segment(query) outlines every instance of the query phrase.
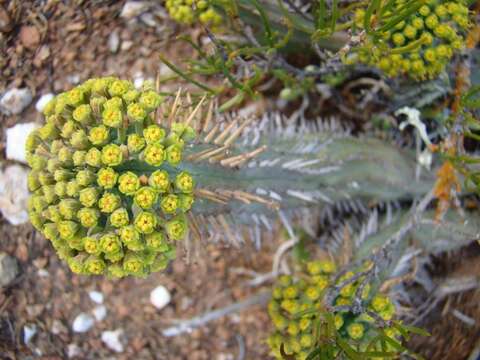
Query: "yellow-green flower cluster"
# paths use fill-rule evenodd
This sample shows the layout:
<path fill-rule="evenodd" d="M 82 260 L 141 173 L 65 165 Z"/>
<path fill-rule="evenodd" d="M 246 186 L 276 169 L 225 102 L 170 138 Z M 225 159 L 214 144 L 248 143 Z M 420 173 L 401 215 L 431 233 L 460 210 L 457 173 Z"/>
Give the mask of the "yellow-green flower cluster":
<path fill-rule="evenodd" d="M 198 21 L 205 25 L 216 27 L 220 26 L 222 22 L 222 17 L 213 7 L 209 0 L 166 0 L 166 6 L 167 10 L 172 19 L 179 23 L 190 25 Z"/>
<path fill-rule="evenodd" d="M 393 77 L 403 74 L 417 80 L 431 79 L 438 75 L 446 67 L 453 55 L 465 46 L 465 33 L 470 25 L 468 7 L 460 0 L 428 0 L 405 20 L 398 23 L 392 28 L 383 32 L 378 40 L 367 37 L 361 47 L 354 49 L 353 55 L 347 57 L 347 62 L 352 63 L 357 61 L 379 68 L 389 76 Z M 406 0 L 396 0 L 394 7 L 391 11 L 385 13 L 384 21 L 392 20 L 395 16 L 405 11 Z M 355 15 L 355 22 L 361 29 L 364 25 L 365 9 L 358 9 Z"/>
<path fill-rule="evenodd" d="M 330 287 L 343 283 L 355 276 L 355 272 L 349 272 L 333 283 L 337 265 L 331 261 L 313 261 L 306 264 L 304 273 L 297 277 L 287 276 L 281 276 L 273 288 L 272 297 L 268 305 L 268 312 L 275 329 L 267 341 L 273 356 L 278 359 L 283 359 L 282 351 L 296 359 L 305 360 L 318 343 L 318 320 L 323 319 L 325 294 Z M 374 319 L 365 313 L 358 315 L 348 311 L 339 311 L 332 314 L 336 330 L 340 337 L 353 348 L 359 351 L 366 351 L 366 347 L 378 333 L 373 331 Z M 387 296 L 370 294 L 370 287 L 367 283 L 361 290 L 361 298 L 366 304 L 370 310 L 386 321 L 392 319 L 395 314 L 395 307 Z M 363 278 L 360 277 L 340 290 L 334 301 L 333 306 L 351 305 Z M 393 338 L 397 338 L 399 334 L 392 328 L 384 329 L 387 335 Z M 378 348 L 370 349 L 370 351 L 382 350 L 380 343 Z M 389 347 L 388 352 L 396 350 Z"/>
<path fill-rule="evenodd" d="M 32 193 L 28 205 L 32 225 L 49 239 L 59 255 L 76 274 L 103 274 L 119 277 L 130 275 L 141 276 L 164 269 L 175 255 L 175 241 L 180 240 L 186 235 L 188 228 L 185 214 L 193 204 L 194 179 L 189 173 L 178 168 L 182 158 L 184 145 L 196 135 L 190 127 L 174 123 L 169 130 L 157 124 L 156 112 L 163 98 L 151 88 L 136 90 L 131 82 L 110 77 L 89 80 L 77 87 L 54 98 L 44 109 L 46 124 L 30 134 L 26 143 L 27 159 L 32 169 L 28 178 L 29 189 Z"/>

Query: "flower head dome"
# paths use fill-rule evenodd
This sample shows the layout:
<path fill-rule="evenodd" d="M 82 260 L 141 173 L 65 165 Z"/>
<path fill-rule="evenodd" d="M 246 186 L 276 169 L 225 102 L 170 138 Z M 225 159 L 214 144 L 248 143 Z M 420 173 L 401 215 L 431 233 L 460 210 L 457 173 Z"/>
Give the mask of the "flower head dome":
<path fill-rule="evenodd" d="M 286 355 L 299 360 L 305 360 L 313 349 L 318 346 L 319 328 L 330 321 L 335 330 L 330 330 L 331 339 L 323 339 L 334 345 L 336 335 L 356 351 L 365 351 L 372 341 L 379 334 L 373 330 L 378 319 L 386 323 L 392 319 L 395 314 L 395 306 L 387 296 L 378 294 L 374 295 L 371 290 L 370 284 L 364 283 L 365 277 L 358 274 L 373 264 L 367 263 L 356 271 L 348 272 L 336 279 L 336 264 L 331 261 L 311 261 L 306 264 L 304 271 L 298 276 L 281 276 L 273 288 L 272 297 L 268 305 L 268 312 L 275 329 L 267 341 L 273 356 L 278 359 L 284 359 Z M 369 311 L 357 314 L 349 309 L 359 297 Z M 333 309 L 328 311 L 325 303 L 328 291 L 332 286 L 339 290 L 333 296 Z M 384 327 L 385 334 L 391 338 L 398 339 L 401 334 L 393 327 Z M 370 351 L 384 351 L 380 340 L 378 344 L 374 342 Z M 388 344 L 388 353 L 397 351 Z M 340 353 L 342 347 L 337 347 L 336 354 Z M 376 319 L 367 314 L 375 314 Z"/>
<path fill-rule="evenodd" d="M 118 277 L 129 275 L 141 276 L 163 269 L 175 255 L 175 241 L 182 239 L 188 231 L 185 213 L 189 211 L 194 201 L 193 190 L 196 183 L 188 171 L 179 169 L 185 144 L 192 139 L 192 128 L 176 124 L 168 129 L 157 124 L 157 110 L 164 99 L 150 87 L 137 91 L 131 82 L 112 77 L 89 80 L 73 89 L 57 96 L 44 109 L 46 124 L 29 135 L 26 146 L 28 162 L 32 169 L 28 179 L 28 185 L 32 195 L 29 202 L 30 221 L 52 244 L 61 258 L 65 260 L 74 272 L 82 274 L 107 274 Z"/>
<path fill-rule="evenodd" d="M 382 21 L 376 25 L 381 31 L 380 35 L 372 37 L 367 35 L 365 42 L 359 47 L 347 58 L 347 62 L 352 63 L 356 61 L 380 68 L 389 76 L 404 74 L 412 78 L 421 80 L 435 77 L 444 69 L 454 54 L 465 46 L 465 33 L 470 24 L 468 8 L 463 1 L 443 0 L 427 0 L 405 19 L 397 23 L 394 27 L 387 26 L 382 30 L 383 23 L 394 19 L 395 15 L 407 12 L 406 6 L 412 6 L 412 2 L 408 2 L 404 0 L 395 0 L 393 9 L 385 11 Z M 355 23 L 363 29 L 366 12 L 363 8 L 355 12 Z"/>

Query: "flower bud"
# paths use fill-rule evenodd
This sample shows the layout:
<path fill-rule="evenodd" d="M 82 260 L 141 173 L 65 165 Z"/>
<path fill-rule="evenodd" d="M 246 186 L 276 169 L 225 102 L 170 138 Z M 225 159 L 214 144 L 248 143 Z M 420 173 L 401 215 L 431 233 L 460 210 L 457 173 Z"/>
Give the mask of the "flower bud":
<path fill-rule="evenodd" d="M 89 149 L 85 156 L 85 162 L 89 165 L 93 167 L 100 167 L 102 164 L 102 152 L 96 148 L 93 148 Z"/>
<path fill-rule="evenodd" d="M 182 171 L 176 176 L 175 181 L 175 186 L 176 190 L 180 191 L 180 192 L 188 194 L 193 192 L 194 186 L 194 181 L 192 177 L 188 172 L 184 171 Z"/>
<path fill-rule="evenodd" d="M 181 211 L 186 212 L 191 209 L 192 206 L 194 202 L 194 198 L 192 195 L 188 194 L 181 194 L 177 197 L 179 198 L 179 204 L 178 206 Z"/>
<path fill-rule="evenodd" d="M 160 142 L 165 138 L 166 134 L 165 130 L 159 126 L 155 124 L 149 126 L 143 130 L 143 134 L 147 144 L 155 143 L 156 142 Z"/>
<path fill-rule="evenodd" d="M 90 99 L 90 106 L 94 114 L 98 116 L 102 113 L 104 106 L 104 105 L 107 100 L 105 97 L 101 96 L 97 97 L 94 97 Z"/>
<path fill-rule="evenodd" d="M 112 254 L 120 252 L 122 250 L 122 246 L 118 236 L 112 233 L 110 233 L 103 235 L 100 239 L 100 247 L 103 252 L 107 254 Z"/>
<path fill-rule="evenodd" d="M 178 217 L 168 221 L 165 225 L 165 229 L 167 234 L 170 239 L 175 240 L 180 240 L 184 238 L 187 233 L 188 229 L 188 227 L 187 223 L 185 219 L 180 217 Z"/>
<path fill-rule="evenodd" d="M 73 152 L 67 147 L 65 146 L 59 150 L 58 155 L 58 159 L 63 165 L 68 166 L 72 165 L 73 163 Z"/>
<path fill-rule="evenodd" d="M 100 275 L 104 273 L 106 269 L 106 265 L 104 261 L 100 258 L 96 256 L 92 255 L 86 259 L 84 266 L 86 273 L 96 275 Z"/>
<path fill-rule="evenodd" d="M 83 206 L 87 207 L 91 207 L 97 203 L 99 195 L 99 192 L 97 188 L 93 187 L 89 187 L 80 191 L 79 196 L 79 200 Z"/>
<path fill-rule="evenodd" d="M 119 196 L 115 194 L 107 192 L 105 192 L 98 202 L 98 205 L 101 212 L 106 213 L 110 213 L 112 212 L 120 206 L 121 202 L 121 200 Z"/>
<path fill-rule="evenodd" d="M 95 181 L 96 177 L 94 173 L 90 170 L 79 170 L 76 175 L 76 179 L 78 184 L 82 186 L 87 186 L 91 184 Z"/>
<path fill-rule="evenodd" d="M 38 135 L 43 141 L 52 140 L 58 137 L 59 133 L 58 129 L 57 129 L 53 123 L 48 123 L 38 129 Z"/>
<path fill-rule="evenodd" d="M 107 126 L 115 128 L 119 128 L 122 126 L 123 122 L 123 116 L 122 112 L 119 108 L 113 107 L 107 107 L 102 111 L 102 116 L 103 124 Z"/>
<path fill-rule="evenodd" d="M 38 230 L 38 231 L 42 231 L 45 219 L 39 213 L 29 212 L 29 216 L 31 224 L 35 227 L 34 228 Z"/>
<path fill-rule="evenodd" d="M 137 100 L 140 95 L 139 91 L 135 89 L 130 89 L 132 90 L 128 90 L 125 94 L 122 95 L 123 100 L 128 104 L 132 103 Z"/>
<path fill-rule="evenodd" d="M 44 116 L 50 116 L 54 114 L 55 112 L 55 110 L 56 98 L 52 98 L 45 106 L 43 109 L 42 114 L 43 112 Z"/>
<path fill-rule="evenodd" d="M 87 228 L 91 228 L 96 226 L 100 217 L 100 213 L 97 209 L 89 208 L 81 208 L 77 213 L 77 217 L 83 227 Z"/>
<path fill-rule="evenodd" d="M 30 192 L 33 192 L 40 188 L 42 186 L 40 182 L 39 181 L 37 172 L 30 172 L 27 178 L 27 185 Z"/>
<path fill-rule="evenodd" d="M 129 216 L 127 210 L 124 208 L 119 208 L 112 212 L 110 216 L 110 221 L 111 225 L 117 228 L 120 228 L 125 226 L 129 224 Z"/>
<path fill-rule="evenodd" d="M 77 87 L 67 92 L 66 96 L 66 100 L 67 104 L 71 106 L 76 107 L 84 103 L 85 97 L 85 95 L 83 91 L 78 87 Z"/>
<path fill-rule="evenodd" d="M 127 139 L 127 145 L 129 152 L 133 153 L 137 153 L 141 151 L 145 146 L 146 143 L 144 138 L 137 134 L 130 134 Z"/>
<path fill-rule="evenodd" d="M 108 92 L 112 97 L 121 96 L 127 93 L 127 92 L 130 88 L 130 82 L 125 80 L 114 80 L 108 87 Z"/>
<path fill-rule="evenodd" d="M 70 197 L 78 197 L 78 195 L 80 191 L 82 188 L 78 183 L 76 180 L 71 180 L 67 183 L 66 190 L 66 194 Z"/>
<path fill-rule="evenodd" d="M 138 206 L 143 209 L 148 209 L 152 207 L 157 201 L 158 197 L 156 192 L 155 192 L 153 188 L 146 186 L 144 186 L 137 190 L 134 196 L 134 203 Z"/>
<path fill-rule="evenodd" d="M 44 198 L 48 204 L 51 204 L 57 201 L 58 199 L 58 197 L 55 192 L 55 186 L 53 185 L 48 185 L 42 187 Z"/>
<path fill-rule="evenodd" d="M 102 168 L 98 171 L 97 176 L 97 184 L 105 189 L 112 189 L 115 185 L 117 181 L 118 177 L 118 175 L 112 168 L 106 167 L 108 168 Z"/>
<path fill-rule="evenodd" d="M 134 195 L 137 190 L 139 189 L 140 185 L 140 181 L 138 177 L 135 173 L 131 172 L 126 172 L 119 177 L 118 182 L 118 188 L 120 192 L 126 195 Z"/>
<path fill-rule="evenodd" d="M 109 166 L 116 166 L 121 164 L 123 160 L 123 154 L 122 150 L 119 145 L 113 144 L 108 144 L 102 148 L 102 152 L 101 159 L 104 165 Z"/>
<path fill-rule="evenodd" d="M 89 140 L 93 145 L 100 146 L 104 145 L 109 142 L 109 132 L 108 128 L 103 125 L 99 125 L 90 129 L 88 137 Z"/>
<path fill-rule="evenodd" d="M 119 264 L 112 264 L 108 266 L 107 271 L 107 275 L 112 278 L 121 278 L 125 276 L 126 275 L 121 265 Z"/>
<path fill-rule="evenodd" d="M 75 109 L 72 114 L 73 119 L 80 123 L 84 125 L 87 125 L 91 123 L 93 119 L 92 114 L 92 109 L 89 104 L 82 104 Z"/>
<path fill-rule="evenodd" d="M 60 161 L 56 158 L 52 158 L 48 160 L 46 167 L 48 172 L 53 173 L 55 173 L 56 170 L 60 169 L 62 165 L 61 165 Z"/>
<path fill-rule="evenodd" d="M 53 175 L 49 173 L 46 171 L 41 171 L 39 172 L 38 173 L 38 179 L 41 185 L 51 185 L 55 183 Z"/>
<path fill-rule="evenodd" d="M 52 141 L 50 147 L 50 153 L 54 155 L 58 155 L 59 152 L 65 145 L 63 141 L 59 139 Z"/>
<path fill-rule="evenodd" d="M 44 213 L 44 216 L 54 223 L 58 223 L 59 221 L 63 220 L 63 218 L 59 210 L 59 206 L 57 205 L 50 205 L 46 210 Z"/>
<path fill-rule="evenodd" d="M 123 102 L 121 98 L 119 97 L 113 97 L 104 102 L 104 106 L 103 104 L 104 109 L 114 109 L 121 110 L 123 107 Z"/>
<path fill-rule="evenodd" d="M 362 338 L 364 334 L 365 329 L 363 325 L 359 323 L 351 323 L 347 328 L 347 332 L 350 337 L 355 340 L 358 340 Z"/>
<path fill-rule="evenodd" d="M 132 102 L 134 103 L 130 103 L 127 107 L 127 115 L 129 119 L 133 122 L 143 122 L 143 121 L 147 116 L 147 112 L 143 106 L 138 103 Z"/>
<path fill-rule="evenodd" d="M 60 213 L 65 219 L 70 220 L 74 219 L 77 213 L 77 212 L 81 207 L 80 203 L 78 200 L 74 199 L 63 199 L 58 203 Z"/>
<path fill-rule="evenodd" d="M 148 112 L 150 112 L 156 109 L 161 103 L 163 99 L 162 98 L 159 94 L 152 90 L 144 92 L 140 95 L 139 102 Z"/>
<path fill-rule="evenodd" d="M 134 224 L 135 228 L 141 233 L 145 234 L 149 234 L 153 232 L 157 224 L 157 219 L 156 215 L 150 212 L 146 211 L 142 211 L 135 217 Z"/>
<path fill-rule="evenodd" d="M 97 239 L 93 237 L 85 237 L 83 241 L 84 241 L 84 245 L 85 251 L 89 254 L 95 255 L 99 255 L 101 252 L 100 241 Z M 92 209 L 87 209 L 90 210 Z"/>
<path fill-rule="evenodd" d="M 86 151 L 82 151 L 78 150 L 74 152 L 72 156 L 73 165 L 76 166 L 84 166 L 85 164 Z"/>
<path fill-rule="evenodd" d="M 175 214 L 176 211 L 179 205 L 178 195 L 170 194 L 161 199 L 160 206 L 162 210 L 165 214 Z"/>
<path fill-rule="evenodd" d="M 168 250 L 169 248 L 168 244 L 165 239 L 163 233 L 159 232 L 153 232 L 153 233 L 146 235 L 145 238 L 147 248 L 156 252 L 164 252 Z"/>
<path fill-rule="evenodd" d="M 84 263 L 86 259 L 86 255 L 78 255 L 74 257 L 70 257 L 67 259 L 67 263 L 71 271 L 76 274 L 83 274 L 84 272 Z"/>
<path fill-rule="evenodd" d="M 165 153 L 163 145 L 162 145 L 158 143 L 154 143 L 152 144 L 148 144 L 143 153 L 144 159 L 147 164 L 154 166 L 159 166 L 162 164 L 165 159 Z"/>
<path fill-rule="evenodd" d="M 155 170 L 150 176 L 148 182 L 150 186 L 160 193 L 164 193 L 168 191 L 170 182 L 169 181 L 169 177 L 168 173 L 164 170 Z"/>
<path fill-rule="evenodd" d="M 123 244 L 130 250 L 134 251 L 138 251 L 143 250 L 145 246 L 143 242 L 139 232 L 136 230 L 134 226 L 130 225 L 129 226 L 125 226 L 121 228 L 119 232 L 120 238 Z"/>
<path fill-rule="evenodd" d="M 54 174 L 54 178 L 56 182 L 65 181 L 70 180 L 73 176 L 73 172 L 69 170 L 60 168 L 61 169 L 55 170 Z"/>
<path fill-rule="evenodd" d="M 70 139 L 73 133 L 79 128 L 77 124 L 73 120 L 69 120 L 65 122 L 65 123 L 62 127 L 60 135 L 65 139 Z"/>
<path fill-rule="evenodd" d="M 144 272 L 144 263 L 141 257 L 135 253 L 133 252 L 128 252 L 123 260 L 123 266 L 122 264 L 123 269 L 126 274 L 141 276 Z"/>
<path fill-rule="evenodd" d="M 161 254 L 159 254 L 154 260 L 152 264 L 150 266 L 150 270 L 153 272 L 157 272 L 165 269 L 167 266 L 169 262 L 169 259 L 165 256 Z"/>
<path fill-rule="evenodd" d="M 57 229 L 57 225 L 53 223 L 48 223 L 44 225 L 43 230 L 44 237 L 50 240 L 54 239 L 58 237 L 59 233 Z"/>
<path fill-rule="evenodd" d="M 68 221 L 66 220 L 58 223 L 58 230 L 61 238 L 65 240 L 68 240 L 74 237 L 77 232 L 79 228 L 79 226 L 76 222 L 72 221 Z"/>
<path fill-rule="evenodd" d="M 174 144 L 169 146 L 166 150 L 166 159 L 169 164 L 174 166 L 179 164 L 182 159 L 182 148 L 179 144 Z"/>

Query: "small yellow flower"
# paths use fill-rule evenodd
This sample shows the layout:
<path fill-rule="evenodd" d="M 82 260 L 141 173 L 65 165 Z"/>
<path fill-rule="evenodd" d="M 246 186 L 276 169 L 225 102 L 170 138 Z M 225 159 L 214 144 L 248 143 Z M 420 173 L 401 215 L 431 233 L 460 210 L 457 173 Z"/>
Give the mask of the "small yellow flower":
<path fill-rule="evenodd" d="M 193 191 L 194 185 L 194 181 L 191 175 L 187 172 L 183 171 L 178 174 L 175 179 L 175 186 L 178 191 L 185 193 L 190 193 Z"/>
<path fill-rule="evenodd" d="M 121 164 L 123 160 L 123 154 L 122 150 L 119 145 L 113 144 L 109 144 L 105 146 L 104 146 L 102 150 L 102 154 L 101 158 L 104 165 L 109 166 L 116 166 Z"/>
<path fill-rule="evenodd" d="M 150 176 L 148 181 L 149 185 L 159 192 L 159 193 L 163 193 L 168 191 L 169 186 L 170 182 L 169 181 L 169 177 L 168 173 L 164 170 L 155 170 Z"/>
<path fill-rule="evenodd" d="M 152 207 L 157 201 L 157 194 L 152 187 L 145 186 L 137 190 L 135 194 L 134 199 L 135 204 L 142 208 L 143 209 L 148 209 Z"/>
<path fill-rule="evenodd" d="M 129 216 L 127 210 L 124 208 L 119 208 L 112 212 L 110 216 L 110 221 L 112 225 L 113 226 L 119 228 L 128 225 L 129 221 Z"/>
<path fill-rule="evenodd" d="M 123 122 L 123 115 L 121 110 L 115 107 L 106 107 L 102 113 L 103 124 L 110 127 L 117 128 L 121 127 Z"/>
<path fill-rule="evenodd" d="M 147 113 L 143 106 L 137 103 L 130 103 L 127 108 L 127 115 L 130 120 L 134 122 L 141 122 L 146 118 L 147 114 Z"/>
<path fill-rule="evenodd" d="M 144 151 L 144 158 L 146 163 L 153 166 L 160 166 L 163 162 L 165 159 L 165 153 L 164 148 L 161 144 L 157 143 L 152 143 L 154 144 L 148 144 Z"/>
<path fill-rule="evenodd" d="M 91 208 L 82 208 L 77 212 L 77 216 L 80 222 L 83 227 L 89 228 L 93 227 L 97 225 L 100 214 L 98 210 Z"/>
<path fill-rule="evenodd" d="M 108 128 L 103 125 L 99 125 L 90 129 L 89 133 L 88 138 L 93 145 L 97 145 L 97 146 L 106 144 L 109 140 L 109 132 Z"/>
<path fill-rule="evenodd" d="M 174 214 L 178 208 L 179 204 L 178 196 L 177 196 L 173 194 L 170 194 L 166 196 L 161 200 L 160 205 L 161 208 L 165 214 Z"/>
<path fill-rule="evenodd" d="M 103 235 L 100 239 L 100 247 L 103 252 L 108 254 L 108 253 L 112 254 L 121 251 L 122 248 L 121 243 L 119 239 L 115 234 L 111 233 Z"/>
<path fill-rule="evenodd" d="M 148 144 L 162 141 L 165 137 L 166 133 L 164 129 L 159 126 L 155 124 L 153 124 L 144 129 L 143 132 L 144 137 L 147 143 Z"/>
<path fill-rule="evenodd" d="M 100 211 L 104 213 L 110 213 L 112 212 L 120 206 L 121 201 L 119 196 L 115 194 L 107 192 L 106 191 L 100 199 L 99 198 L 98 204 Z"/>
<path fill-rule="evenodd" d="M 127 172 L 120 175 L 118 182 L 119 186 L 118 187 L 120 192 L 121 192 L 126 195 L 134 195 L 136 191 L 140 188 L 140 181 L 138 177 L 135 173 L 131 172 Z"/>
<path fill-rule="evenodd" d="M 157 224 L 157 220 L 156 216 L 152 213 L 150 212 L 144 211 L 139 214 L 136 217 L 134 221 L 134 225 L 135 227 L 140 233 L 149 234 L 153 232 Z"/>
<path fill-rule="evenodd" d="M 112 168 L 108 167 L 107 168 L 103 168 L 98 171 L 97 176 L 97 184 L 102 187 L 106 189 L 112 189 L 115 185 L 117 181 L 118 177 L 118 174 Z"/>
<path fill-rule="evenodd" d="M 365 330 L 363 325 L 359 323 L 351 323 L 347 328 L 347 332 L 350 337 L 355 340 L 361 339 L 362 338 L 364 334 L 364 330 Z"/>
<path fill-rule="evenodd" d="M 145 146 L 146 143 L 144 138 L 137 134 L 130 134 L 127 139 L 127 146 L 129 151 L 133 153 L 137 153 L 141 151 Z"/>

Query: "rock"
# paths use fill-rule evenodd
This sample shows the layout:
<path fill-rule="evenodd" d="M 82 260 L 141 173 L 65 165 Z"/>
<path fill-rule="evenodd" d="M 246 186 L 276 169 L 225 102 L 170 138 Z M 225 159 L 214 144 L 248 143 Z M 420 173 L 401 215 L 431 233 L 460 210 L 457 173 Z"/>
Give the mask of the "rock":
<path fill-rule="evenodd" d="M 17 88 L 13 88 L 5 93 L 0 100 L 0 111 L 7 115 L 12 115 L 20 114 L 32 101 L 32 95 L 31 91 L 27 88 L 23 88 L 19 89 Z"/>
<path fill-rule="evenodd" d="M 160 310 L 162 309 L 169 304 L 171 300 L 171 296 L 169 290 L 163 286 L 161 285 L 151 291 L 150 296 L 150 300 L 154 307 Z"/>
<path fill-rule="evenodd" d="M 29 195 L 27 184 L 27 171 L 24 167 L 17 165 L 11 165 L 2 172 L 0 169 L 0 210 L 5 218 L 13 225 L 19 225 L 28 222 L 27 203 Z"/>
<path fill-rule="evenodd" d="M 92 311 L 93 316 L 94 316 L 96 321 L 99 322 L 100 322 L 104 320 L 107 314 L 107 309 L 105 305 L 97 305 Z"/>
<path fill-rule="evenodd" d="M 49 93 L 42 95 L 36 103 L 35 106 L 36 110 L 41 113 L 47 104 L 54 98 L 54 94 L 50 93 Z"/>
<path fill-rule="evenodd" d="M 80 75 L 77 74 L 67 75 L 67 80 L 70 84 L 75 85 L 79 84 L 80 80 Z"/>
<path fill-rule="evenodd" d="M 68 358 L 72 358 L 79 357 L 81 354 L 81 350 L 79 346 L 73 343 L 67 345 L 67 354 Z"/>
<path fill-rule="evenodd" d="M 93 326 L 95 321 L 94 317 L 86 313 L 80 313 L 74 320 L 72 327 L 73 332 L 82 333 L 87 332 Z"/>
<path fill-rule="evenodd" d="M 13 25 L 9 15 L 8 13 L 2 5 L 0 5 L 0 32 L 8 32 L 12 29 Z"/>
<path fill-rule="evenodd" d="M 40 68 L 50 55 L 51 54 L 50 49 L 47 45 L 42 45 L 38 51 L 36 53 L 34 58 L 33 63 L 35 67 Z"/>
<path fill-rule="evenodd" d="M 37 326 L 34 324 L 27 324 L 23 326 L 23 331 L 24 337 L 23 335 L 24 344 L 26 344 L 27 345 L 37 332 Z"/>
<path fill-rule="evenodd" d="M 30 122 L 32 123 L 24 123 L 18 124 L 6 130 L 6 155 L 7 159 L 18 161 L 23 163 L 27 163 L 26 159 L 25 146 L 26 140 L 29 134 L 34 130 L 40 126 L 36 123 Z"/>
<path fill-rule="evenodd" d="M 108 46 L 111 53 L 115 53 L 118 52 L 120 44 L 120 38 L 118 33 L 119 32 L 115 30 L 109 35 L 108 42 Z"/>
<path fill-rule="evenodd" d="M 20 40 L 23 45 L 24 46 L 29 49 L 34 49 L 39 45 L 40 41 L 40 34 L 38 30 L 35 26 L 29 26 L 25 25 L 20 28 L 19 36 Z"/>
<path fill-rule="evenodd" d="M 123 329 L 117 329 L 113 331 L 103 331 L 101 335 L 101 340 L 105 343 L 108 348 L 115 351 L 120 353 L 124 351 L 124 347 L 121 341 L 120 340 L 120 336 L 123 335 Z"/>
<path fill-rule="evenodd" d="M 1 251 L 0 256 L 0 288 L 8 286 L 17 276 L 19 272 L 18 264 L 15 258 Z"/>
<path fill-rule="evenodd" d="M 98 291 L 90 291 L 89 294 L 90 299 L 94 302 L 98 304 L 102 304 L 104 300 L 104 297 L 102 293 Z"/>
<path fill-rule="evenodd" d="M 149 7 L 150 5 L 148 1 L 127 1 L 123 7 L 120 16 L 121 17 L 126 19 L 129 20 L 141 14 L 146 11 Z"/>
<path fill-rule="evenodd" d="M 131 41 L 123 41 L 120 48 L 121 48 L 122 51 L 126 51 L 130 50 L 130 49 L 133 45 L 134 43 Z"/>
<path fill-rule="evenodd" d="M 54 321 L 53 319 L 52 325 L 50 330 L 52 334 L 57 335 L 64 333 L 64 334 L 68 333 L 68 330 L 62 322 L 56 319 Z"/>

